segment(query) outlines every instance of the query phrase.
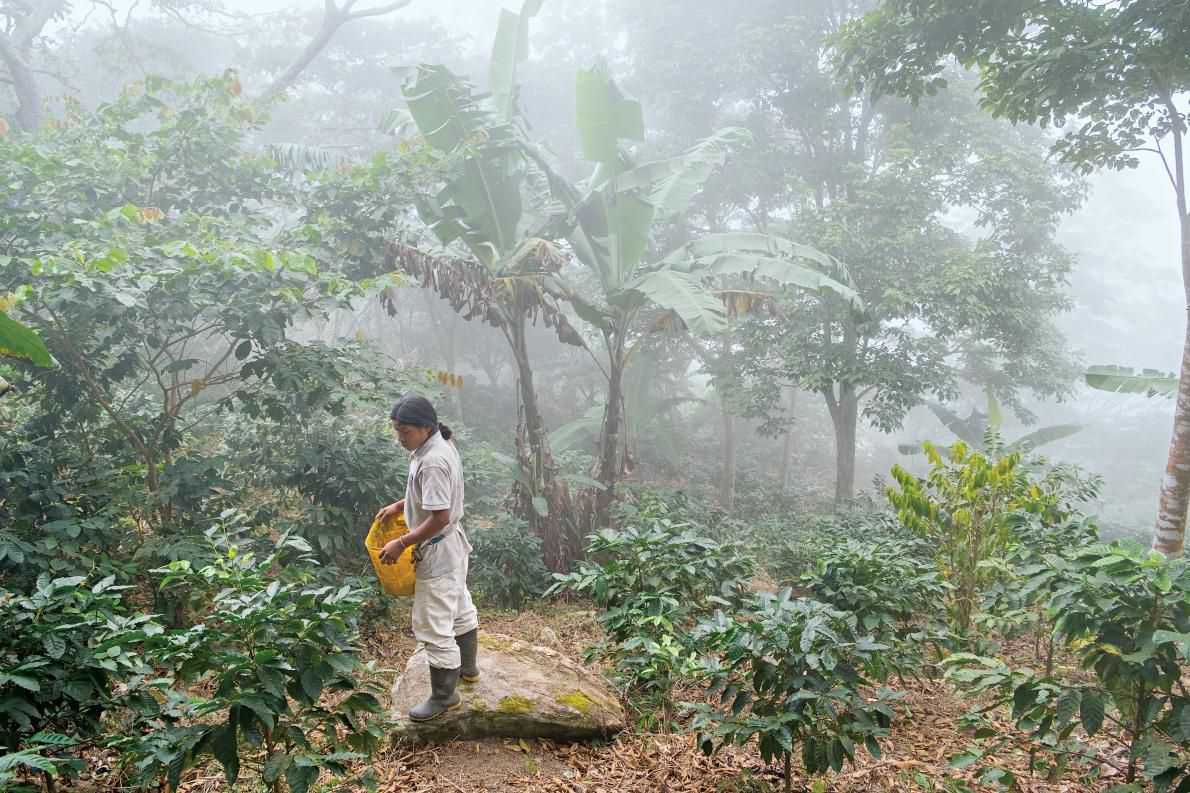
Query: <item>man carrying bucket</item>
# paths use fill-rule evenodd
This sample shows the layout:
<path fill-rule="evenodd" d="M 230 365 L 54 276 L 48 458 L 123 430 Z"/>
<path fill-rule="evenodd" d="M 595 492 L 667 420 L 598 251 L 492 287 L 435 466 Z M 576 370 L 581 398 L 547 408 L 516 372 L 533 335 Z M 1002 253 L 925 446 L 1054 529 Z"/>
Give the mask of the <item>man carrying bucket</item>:
<path fill-rule="evenodd" d="M 409 711 L 412 721 L 428 721 L 459 705 L 460 698 L 455 689 L 460 676 L 466 683 L 477 680 L 478 615 L 466 585 L 471 547 L 460 525 L 464 512 L 464 486 L 460 456 L 452 442 L 450 428 L 438 422 L 436 411 L 428 399 L 418 395 L 407 395 L 398 400 L 390 416 L 399 443 L 411 454 L 405 498 L 381 509 L 375 518 L 382 521 L 403 510 L 407 526 L 414 527 L 406 534 L 385 544 L 380 556 L 383 563 L 394 564 L 408 547 L 415 546 L 416 580 L 412 618 L 413 634 L 428 656 L 431 681 L 431 697 Z"/>

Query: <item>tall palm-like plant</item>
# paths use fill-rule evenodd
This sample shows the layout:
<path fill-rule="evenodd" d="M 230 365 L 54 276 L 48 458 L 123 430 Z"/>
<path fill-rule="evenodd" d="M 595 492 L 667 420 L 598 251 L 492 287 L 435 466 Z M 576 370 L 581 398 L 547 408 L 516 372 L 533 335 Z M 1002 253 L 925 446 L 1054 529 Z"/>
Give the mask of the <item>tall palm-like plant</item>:
<path fill-rule="evenodd" d="M 999 402 L 989 392 L 986 413 L 974 409 L 966 419 L 943 405 L 929 402 L 928 407 L 945 427 L 969 448 L 986 453 L 988 435 L 998 436 L 1002 423 L 1002 412 Z M 1003 444 L 1004 453 L 1017 453 L 1026 454 L 1043 445 L 1064 439 L 1082 431 L 1082 425 L 1067 424 L 1042 427 L 1015 440 Z M 924 442 L 912 444 L 899 444 L 898 449 L 902 454 L 915 455 L 924 453 Z M 940 447 L 945 454 L 951 448 Z"/>
<path fill-rule="evenodd" d="M 539 165 L 550 174 L 551 189 L 568 214 L 567 239 L 576 258 L 597 276 L 599 295 L 584 294 L 566 284 L 561 274 L 549 278 L 553 290 L 572 305 L 577 315 L 599 331 L 605 346 L 608 391 L 601 428 L 596 476 L 602 484 L 595 501 L 594 521 L 601 523 L 623 470 L 620 439 L 624 428 L 623 403 L 624 373 L 642 338 L 657 324 L 656 309 L 663 310 L 662 323 L 700 334 L 717 334 L 727 328 L 728 307 L 755 296 L 757 289 L 799 288 L 839 294 L 857 311 L 861 305 L 842 264 L 812 248 L 770 235 L 745 232 L 713 234 L 697 238 L 665 256 L 651 256 L 654 226 L 681 215 L 712 174 L 723 165 L 731 148 L 749 143 L 748 132 L 735 128 L 722 129 L 673 158 L 637 163 L 624 143 L 645 138 L 641 105 L 623 94 L 602 66 L 579 72 L 577 80 L 577 124 L 584 158 L 595 165 L 587 182 L 576 187 L 560 177 L 539 157 Z"/>
<path fill-rule="evenodd" d="M 816 250 L 769 235 L 742 233 L 710 235 L 692 241 L 666 256 L 651 256 L 655 224 L 680 215 L 733 147 L 749 142 L 746 131 L 723 129 L 676 157 L 637 164 L 623 142 L 644 139 L 643 114 L 639 103 L 624 96 L 602 67 L 580 71 L 577 83 L 577 123 L 584 158 L 596 166 L 587 182 L 577 185 L 564 178 L 525 133 L 515 102 L 515 64 L 522 58 L 526 19 L 541 4 L 529 2 L 519 16 L 505 11 L 494 54 L 491 99 L 482 104 L 467 83 L 440 66 L 422 66 L 405 89 L 410 114 L 429 145 L 444 154 L 451 170 L 442 191 L 419 206 L 420 215 L 444 245 L 461 244 L 470 251 L 470 259 L 448 261 L 398 246 L 402 266 L 434 287 L 468 318 L 482 318 L 504 331 L 516 359 L 528 454 L 522 455 L 525 490 L 533 519 L 547 544 L 547 558 L 556 568 L 577 551 L 575 526 L 551 538 L 569 498 L 552 472 L 546 432 L 538 410 L 524 334 L 524 322 L 541 318 L 565 342 L 586 346 L 559 309 L 564 303 L 602 336 L 607 360 L 599 362 L 608 382 L 596 473 L 600 484 L 588 502 L 586 529 L 603 522 L 622 471 L 624 371 L 644 336 L 661 322 L 697 333 L 716 334 L 727 326 L 726 296 L 735 304 L 762 283 L 769 288 L 797 287 L 839 294 L 857 308 L 860 302 L 841 264 Z M 552 243 L 564 240 L 571 255 L 594 273 L 599 293 L 577 289 L 562 270 L 562 251 Z M 749 289 L 715 289 L 724 284 L 740 283 Z"/>

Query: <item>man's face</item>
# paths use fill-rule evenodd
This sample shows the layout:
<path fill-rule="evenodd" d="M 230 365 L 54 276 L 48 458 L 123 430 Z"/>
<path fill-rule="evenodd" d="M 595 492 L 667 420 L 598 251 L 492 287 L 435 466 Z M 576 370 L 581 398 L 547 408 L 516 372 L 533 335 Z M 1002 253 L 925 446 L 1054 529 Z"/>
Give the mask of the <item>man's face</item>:
<path fill-rule="evenodd" d="M 401 446 L 409 451 L 414 451 L 424 444 L 432 432 L 430 427 L 402 424 L 394 420 L 391 424 Z"/>

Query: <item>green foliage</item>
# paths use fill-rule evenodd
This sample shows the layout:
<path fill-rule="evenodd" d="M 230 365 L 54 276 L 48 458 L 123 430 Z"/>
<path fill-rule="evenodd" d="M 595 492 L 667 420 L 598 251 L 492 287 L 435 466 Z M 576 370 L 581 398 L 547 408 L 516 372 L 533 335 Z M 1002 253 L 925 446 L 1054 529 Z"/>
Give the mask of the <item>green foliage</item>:
<path fill-rule="evenodd" d="M 469 530 L 468 537 L 474 549 L 469 575 L 469 586 L 481 599 L 484 604 L 491 604 L 501 608 L 523 609 L 528 602 L 540 598 L 550 586 L 550 573 L 543 563 L 540 539 L 529 531 L 525 523 L 510 515 L 502 514 L 497 517 L 493 525 Z"/>
<path fill-rule="evenodd" d="M 359 559 L 361 537 L 366 534 L 370 518 L 379 507 L 397 499 L 404 491 L 407 460 L 397 447 L 387 420 L 387 408 L 374 403 L 363 409 L 370 409 L 372 417 L 360 417 L 355 412 L 340 416 L 320 416 L 304 422 L 249 424 L 243 437 L 234 443 L 238 467 L 244 468 L 246 478 L 264 488 L 275 488 L 294 493 L 298 500 L 288 510 L 279 505 L 276 523 L 292 527 L 298 535 L 309 541 L 324 561 L 346 562 Z"/>
<path fill-rule="evenodd" d="M 920 480 L 895 465 L 891 474 L 899 487 L 889 487 L 887 494 L 902 523 L 936 549 L 937 562 L 945 578 L 952 587 L 948 604 L 951 621 L 956 631 L 963 636 L 969 632 L 983 590 L 994 577 L 986 563 L 1004 553 L 1010 546 L 1013 537 L 1007 516 L 1021 505 L 1028 492 L 1028 483 L 1020 467 L 1020 454 L 1009 454 L 996 459 L 972 452 L 961 442 L 954 445 L 945 459 L 932 445 L 925 445 L 932 469 L 925 480 Z"/>
<path fill-rule="evenodd" d="M 1054 635 L 1078 655 L 1080 667 L 1093 675 L 1093 680 L 1064 680 L 1026 670 L 1012 670 L 999 660 L 960 655 L 948 659 L 950 677 L 976 694 L 993 694 L 995 705 L 1011 703 L 1015 726 L 1042 754 L 1053 751 L 1059 764 L 1064 753 L 1089 753 L 1076 731 L 1118 745 L 1122 761 L 1110 761 L 1131 785 L 1142 771 L 1157 790 L 1181 789 L 1190 784 L 1190 703 L 1180 681 L 1190 647 L 1190 573 L 1184 560 L 1171 560 L 1138 547 L 1115 543 L 1091 545 L 1046 555 L 1044 575 L 1051 590 L 1047 605 L 1048 616 L 1054 620 Z M 1007 737 L 986 728 L 980 737 L 1002 741 Z M 972 763 L 984 753 L 974 751 Z"/>
<path fill-rule="evenodd" d="M 1173 373 L 1166 373 L 1158 370 L 1144 369 L 1137 371 L 1129 367 L 1111 366 L 1091 366 L 1084 375 L 1084 379 L 1088 386 L 1094 389 L 1116 393 L 1135 394 L 1142 394 L 1150 398 L 1158 396 L 1171 397 L 1178 391 L 1178 376 Z"/>
<path fill-rule="evenodd" d="M 1081 119 L 1068 127 L 1053 147 L 1062 160 L 1083 169 L 1136 167 L 1137 150 L 1169 134 L 1184 135 L 1184 124 L 1178 122 L 1173 97 L 1186 89 L 1188 41 L 1182 7 L 1172 2 L 1147 3 L 1134 0 L 1109 4 L 1055 0 L 1028 3 L 969 0 L 945 4 L 885 0 L 870 16 L 851 25 L 843 41 L 846 63 L 853 78 L 878 93 L 891 93 L 918 98 L 933 93 L 946 82 L 942 75 L 950 58 L 980 69 L 980 86 L 984 106 L 994 114 L 1016 122 L 1062 125 L 1069 119 Z"/>
<path fill-rule="evenodd" d="M 689 644 L 689 630 L 696 621 L 720 606 L 730 607 L 741 601 L 752 576 L 753 563 L 736 543 L 718 543 L 700 534 L 695 527 L 646 511 L 637 513 L 639 524 L 618 530 L 602 530 L 591 537 L 586 551 L 590 561 L 581 561 L 577 571 L 557 578 L 550 592 L 569 591 L 590 596 L 603 611 L 598 618 L 607 635 L 606 645 L 598 649 L 614 660 L 623 679 L 634 689 L 667 693 L 676 681 L 694 671 L 693 647 Z"/>
<path fill-rule="evenodd" d="M 932 642 L 941 655 L 940 647 L 948 638 L 941 623 L 949 587 L 927 555 L 896 541 L 866 542 L 852 540 L 823 550 L 813 572 L 803 575 L 800 582 L 811 598 L 854 616 L 859 630 L 873 637 L 889 649 L 886 655 L 893 668 L 902 673 L 917 674 L 924 665 L 923 648 Z"/>
<path fill-rule="evenodd" d="M 34 430 L 51 436 L 72 433 L 109 469 L 138 473 L 143 482 L 136 517 L 159 529 L 185 524 L 200 500 L 186 469 L 176 459 L 195 431 L 223 407 L 288 419 L 337 408 L 326 387 L 341 372 L 332 355 L 314 345 L 295 344 L 288 336 L 293 325 L 366 293 L 360 285 L 318 263 L 325 250 L 319 229 L 308 224 L 273 233 L 277 212 L 296 196 L 269 157 L 245 154 L 244 144 L 260 120 L 252 106 L 239 98 L 234 79 L 228 77 L 180 85 L 150 78 L 93 113 L 79 113 L 39 138 L 0 139 L 0 179 L 10 187 L 0 225 L 8 244 L 0 263 L 0 290 L 12 295 L 10 312 L 37 330 L 62 366 L 48 371 L 21 366 L 44 410 Z"/>
<path fill-rule="evenodd" d="M 5 357 L 26 359 L 39 366 L 50 367 L 53 363 L 49 353 L 39 336 L 32 330 L 9 318 L 4 311 L 0 311 L 0 357 Z"/>
<path fill-rule="evenodd" d="M 233 779 L 238 765 L 259 770 L 267 786 L 305 790 L 324 767 L 340 774 L 381 736 L 370 716 L 380 709 L 354 643 L 355 621 L 365 592 L 352 586 L 319 587 L 307 546 L 284 531 L 254 539 L 269 550 L 254 554 L 247 539 L 228 544 L 214 535 L 263 522 L 284 530 L 295 525 L 316 539 L 323 553 L 358 546 L 367 518 L 401 486 L 401 459 L 387 431 L 362 416 L 384 414 L 397 377 L 358 348 L 295 341 L 295 328 L 393 281 L 359 283 L 380 269 L 343 256 L 338 230 L 286 220 L 310 184 L 287 180 L 272 155 L 252 153 L 249 144 L 262 119 L 231 75 L 182 85 L 149 78 L 91 113 L 71 106 L 62 121 L 35 134 L 0 138 L 1 332 L 18 320 L 34 330 L 61 366 L 46 369 L 38 355 L 4 364 L 20 404 L 5 405 L 0 443 L 0 738 L 6 766 L 70 774 L 80 763 L 67 755 L 102 743 L 121 750 L 139 782 L 176 785 L 182 772 L 204 755 L 214 755 Z M 224 513 L 220 530 L 205 538 L 198 528 L 229 505 L 255 514 Z M 148 593 L 149 569 L 169 562 L 168 585 Z M 353 265 L 351 278 L 323 265 L 329 260 Z M 311 206 L 336 200 L 329 186 Z M 400 201 L 385 217 L 394 218 L 408 207 Z M 0 347 L 15 350 L 7 332 Z M 168 617 L 170 631 L 151 612 Z M 58 733 L 67 743 L 42 740 Z"/>
<path fill-rule="evenodd" d="M 988 392 L 986 414 L 974 409 L 965 420 L 945 406 L 929 402 L 928 407 L 953 434 L 970 448 L 986 453 L 985 442 L 990 438 L 999 443 L 1002 413 L 999 402 Z M 1003 451 L 1027 454 L 1040 446 L 1064 439 L 1081 431 L 1081 425 L 1054 425 L 1037 429 L 1005 445 Z M 898 449 L 905 454 L 921 454 L 921 443 L 900 445 Z"/>
<path fill-rule="evenodd" d="M 56 578 L 81 575 L 102 578 L 110 574 L 128 575 L 131 571 L 124 562 L 138 541 L 131 518 L 136 517 L 140 482 L 137 473 L 121 467 L 108 455 L 95 448 L 83 434 L 64 433 L 56 437 L 32 440 L 18 430 L 0 437 L 0 539 L 0 571 L 7 586 L 15 590 L 28 591 L 43 571 Z"/>
<path fill-rule="evenodd" d="M 1099 540 L 1097 527 L 1093 519 L 1072 512 L 1052 521 L 1041 515 L 1020 511 L 1009 517 L 1016 542 L 999 564 L 1001 575 L 985 592 L 982 612 L 976 620 L 986 631 L 1012 636 L 1027 628 L 1033 630 L 1035 654 L 1040 661 L 1044 656 L 1046 675 L 1052 671 L 1054 645 L 1053 622 L 1045 610 L 1055 590 L 1064 583 L 1061 574 L 1051 564 L 1052 559 L 1080 550 Z"/>
<path fill-rule="evenodd" d="M 373 717 L 381 711 L 376 685 L 365 680 L 375 672 L 359 662 L 355 620 L 367 592 L 349 586 L 316 586 L 309 544 L 289 534 L 266 542 L 267 553 L 258 554 L 219 525 L 207 532 L 208 541 L 218 550 L 215 563 L 198 570 L 183 560 L 160 570 L 163 589 L 184 588 L 194 607 L 204 613 L 203 623 L 162 637 L 149 651 L 150 662 L 174 671 L 177 683 L 190 687 L 202 682 L 209 696 L 190 696 L 170 686 L 162 706 L 142 700 L 135 733 L 113 741 L 126 754 L 141 778 L 177 785 L 182 772 L 208 754 L 221 764 L 229 786 L 235 783 L 242 770 L 251 769 L 269 790 L 281 790 L 282 779 L 294 793 L 307 791 L 323 769 L 344 775 L 350 762 L 368 756 L 385 733 Z M 223 516 L 233 526 L 235 514 Z"/>
<path fill-rule="evenodd" d="M 842 505 L 837 510 L 829 512 L 808 511 L 793 505 L 788 512 L 766 515 L 751 522 L 749 536 L 754 543 L 775 549 L 766 559 L 767 570 L 781 583 L 792 584 L 800 580 L 803 575 L 814 571 L 817 560 L 829 550 L 853 541 L 899 543 L 916 555 L 925 551 L 912 532 L 904 528 L 888 510 L 859 499 Z"/>
<path fill-rule="evenodd" d="M 37 771 L 51 778 L 60 777 L 62 768 L 72 771 L 78 770 L 82 763 L 71 759 L 63 760 L 50 756 L 55 749 L 59 750 L 73 746 L 77 742 L 69 736 L 53 733 L 37 733 L 26 740 L 27 748 L 21 750 L 0 755 L 0 788 L 8 793 L 39 793 L 41 787 L 16 784 L 16 771 L 21 769 Z"/>
<path fill-rule="evenodd" d="M 891 704 L 896 695 L 881 688 L 871 700 L 866 693 L 868 672 L 879 672 L 880 653 L 886 648 L 858 632 L 855 617 L 813 600 L 793 598 L 790 589 L 777 595 L 763 594 L 732 618 L 721 612 L 699 626 L 696 639 L 709 655 L 705 663 L 713 702 L 692 706 L 699 747 L 709 754 L 719 745 L 744 745 L 756 737 L 761 758 L 768 762 L 800 752 L 807 772 L 812 775 L 841 770 L 845 761 L 854 761 L 857 744 L 879 757 L 878 739 L 887 735 L 894 712 Z M 791 790 L 791 779 L 786 778 L 786 790 Z"/>
<path fill-rule="evenodd" d="M 76 771 L 81 765 L 72 760 L 57 761 L 50 749 L 95 740 L 102 730 L 102 719 L 115 703 L 113 688 L 120 682 L 135 690 L 135 680 L 152 674 L 141 649 L 145 642 L 165 630 L 147 614 L 131 616 L 121 602 L 121 592 L 130 588 L 116 585 L 114 575 L 92 583 L 82 576 L 55 578 L 42 574 L 29 594 L 0 589 L 0 746 L 25 758 L 19 761 L 27 765 L 42 757 L 52 766 Z M 48 742 L 43 739 L 48 732 L 72 736 L 64 742 Z"/>

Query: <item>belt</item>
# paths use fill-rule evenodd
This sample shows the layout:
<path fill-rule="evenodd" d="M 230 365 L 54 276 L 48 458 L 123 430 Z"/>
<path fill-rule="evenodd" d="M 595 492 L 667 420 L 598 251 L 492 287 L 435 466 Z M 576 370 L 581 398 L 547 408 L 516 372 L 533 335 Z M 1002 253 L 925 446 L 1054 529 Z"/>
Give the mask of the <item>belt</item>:
<path fill-rule="evenodd" d="M 449 536 L 454 533 L 456 529 L 451 529 L 437 535 L 424 544 L 433 545 L 438 543 Z"/>
<path fill-rule="evenodd" d="M 413 557 L 415 561 L 421 561 L 421 550 L 422 546 L 431 546 L 437 544 L 455 532 L 455 528 L 439 534 L 429 540 L 415 546 L 413 553 Z"/>

